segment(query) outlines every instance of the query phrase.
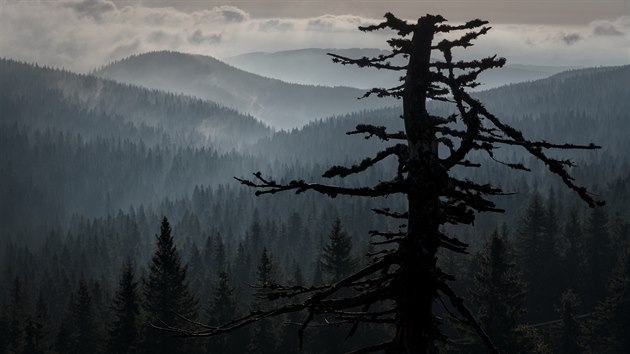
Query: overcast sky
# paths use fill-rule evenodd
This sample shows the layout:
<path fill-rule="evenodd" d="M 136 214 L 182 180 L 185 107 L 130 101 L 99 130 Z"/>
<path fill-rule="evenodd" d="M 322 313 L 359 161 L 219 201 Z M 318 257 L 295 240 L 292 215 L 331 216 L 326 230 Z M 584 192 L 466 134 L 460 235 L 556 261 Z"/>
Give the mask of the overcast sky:
<path fill-rule="evenodd" d="M 193 0 L 173 1 L 151 0 L 0 0 L 0 56 L 80 71 L 85 71 L 132 54 L 165 49 L 222 57 L 255 51 L 270 51 L 314 47 L 334 48 L 367 47 L 385 48 L 385 41 L 391 34 L 364 34 L 355 29 L 359 25 L 377 22 L 387 10 L 411 20 L 426 13 L 441 14 L 453 22 L 477 18 L 490 20 L 494 29 L 479 42 L 469 54 L 484 55 L 496 53 L 507 58 L 509 63 L 567 66 L 585 66 L 630 64 L 630 0 L 452 0 L 426 1 L 418 0 L 398 1 L 272 0 L 213 1 Z"/>

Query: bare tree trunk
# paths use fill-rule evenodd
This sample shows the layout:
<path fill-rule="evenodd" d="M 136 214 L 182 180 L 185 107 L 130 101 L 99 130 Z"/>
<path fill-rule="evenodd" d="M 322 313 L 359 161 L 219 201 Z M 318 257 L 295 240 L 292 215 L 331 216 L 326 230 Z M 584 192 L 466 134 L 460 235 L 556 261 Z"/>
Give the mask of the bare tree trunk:
<path fill-rule="evenodd" d="M 419 27 L 414 33 L 411 44 L 414 50 L 410 56 L 408 69 L 404 87 L 403 116 L 410 154 L 408 162 L 408 178 L 411 184 L 408 199 L 409 214 L 407 231 L 409 236 L 401 246 L 402 256 L 400 284 L 398 284 L 399 293 L 397 297 L 399 322 L 395 342 L 399 350 L 405 353 L 433 353 L 437 351 L 434 344 L 438 334 L 432 311 L 433 303 L 437 295 L 436 260 L 438 229 L 439 192 L 442 188 L 437 184 L 444 181 L 445 175 L 441 176 L 440 165 L 438 160 L 437 141 L 429 126 L 433 124 L 426 110 L 426 94 L 430 79 L 429 65 L 434 25 L 423 18 L 418 21 Z"/>

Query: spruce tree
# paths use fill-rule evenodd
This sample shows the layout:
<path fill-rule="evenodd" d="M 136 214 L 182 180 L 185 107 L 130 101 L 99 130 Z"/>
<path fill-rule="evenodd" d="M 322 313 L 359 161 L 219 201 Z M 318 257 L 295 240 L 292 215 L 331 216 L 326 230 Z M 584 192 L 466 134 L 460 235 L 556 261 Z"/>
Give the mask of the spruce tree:
<path fill-rule="evenodd" d="M 275 350 L 277 342 L 276 338 L 274 334 L 275 330 L 273 320 L 267 319 L 254 324 L 250 329 L 250 342 L 248 346 L 248 353 L 271 353 Z M 266 303 L 260 300 L 258 296 L 265 293 L 267 288 L 276 282 L 276 271 L 271 257 L 266 248 L 264 247 L 257 266 L 256 277 L 256 285 L 257 291 L 252 306 L 252 310 L 257 311 L 262 310 Z"/>
<path fill-rule="evenodd" d="M 34 354 L 44 352 L 39 350 L 37 340 L 36 327 L 32 317 L 29 316 L 26 322 L 25 333 L 25 344 L 24 349 L 22 353 L 25 354 Z"/>
<path fill-rule="evenodd" d="M 523 320 L 524 314 L 525 286 L 520 277 L 513 262 L 513 252 L 507 240 L 495 230 L 486 244 L 480 256 L 479 270 L 474 278 L 475 289 L 472 293 L 473 302 L 478 306 L 477 319 L 500 351 L 507 353 L 515 352 L 517 345 L 515 339 L 515 331 Z M 474 336 L 476 345 L 470 350 L 477 353 L 485 353 L 488 349 Z"/>
<path fill-rule="evenodd" d="M 174 243 L 170 225 L 166 217 L 164 217 L 161 224 L 160 234 L 156 236 L 157 247 L 149 267 L 149 274 L 144 283 L 144 298 L 143 307 L 145 311 L 148 324 L 158 327 L 168 327 L 187 328 L 191 325 L 179 316 L 189 319 L 195 319 L 197 302 L 188 289 L 187 274 L 187 267 L 181 264 L 181 257 Z M 184 353 L 188 351 L 190 342 L 179 339 L 160 330 L 147 326 L 143 346 L 148 353 Z"/>
<path fill-rule="evenodd" d="M 140 314 L 139 310 L 140 304 L 140 300 L 138 292 L 138 283 L 135 279 L 133 264 L 129 261 L 124 264 L 122 269 L 118 287 L 114 296 L 112 307 L 113 315 L 113 321 L 109 329 L 109 335 L 107 347 L 109 353 L 131 353 L 137 350 L 137 346 L 139 338 L 139 318 Z"/>
<path fill-rule="evenodd" d="M 576 318 L 575 312 L 578 305 L 578 299 L 576 294 L 570 289 L 563 293 L 560 304 L 560 314 L 561 318 L 560 337 L 558 343 L 557 352 L 560 354 L 578 354 L 582 353 L 583 349 L 580 344 L 582 333 L 582 327 Z"/>
<path fill-rule="evenodd" d="M 545 321 L 554 318 L 554 299 L 558 299 L 563 287 L 560 282 L 563 268 L 560 262 L 560 256 L 557 249 L 555 220 L 549 215 L 549 208 L 545 208 L 541 196 L 536 192 L 533 196 L 522 220 L 519 230 L 518 248 L 517 252 L 523 279 L 527 284 L 526 306 L 528 318 L 532 321 Z"/>
<path fill-rule="evenodd" d="M 586 257 L 588 269 L 587 274 L 587 280 L 588 284 L 587 291 L 584 295 L 587 306 L 592 308 L 598 302 L 603 300 L 606 295 L 606 288 L 611 276 L 617 254 L 615 253 L 608 230 L 608 218 L 604 208 L 594 208 L 591 212 L 587 221 L 586 230 Z"/>
<path fill-rule="evenodd" d="M 565 248 L 564 265 L 567 288 L 577 290 L 579 294 L 584 294 L 587 284 L 585 275 L 587 270 L 585 256 L 586 258 L 584 234 L 576 208 L 569 209 L 568 217 L 563 230 L 563 237 L 568 246 Z"/>
<path fill-rule="evenodd" d="M 237 314 L 237 309 L 238 305 L 234 287 L 232 285 L 227 271 L 221 270 L 218 275 L 218 279 L 213 288 L 212 294 L 209 306 L 206 313 L 206 320 L 213 325 L 220 325 L 234 318 Z M 243 350 L 242 341 L 238 341 L 239 337 L 239 333 L 232 333 L 225 336 L 210 339 L 208 343 L 208 353 L 241 353 Z"/>
<path fill-rule="evenodd" d="M 591 353 L 630 353 L 630 336 L 628 336 L 628 330 L 630 327 L 630 247 L 626 247 L 626 251 L 618 265 L 612 278 L 609 284 L 606 298 L 597 305 L 592 315 L 589 327 L 588 339 L 586 343 Z"/>
<path fill-rule="evenodd" d="M 17 276 L 13 279 L 13 283 L 9 293 L 9 305 L 7 310 L 8 334 L 7 352 L 12 353 L 21 353 L 24 347 L 25 343 L 26 311 L 26 295 L 24 290 L 22 281 Z"/>
<path fill-rule="evenodd" d="M 249 252 L 245 250 L 245 247 L 242 242 L 239 242 L 236 253 L 232 269 L 234 270 L 234 277 L 237 281 L 237 285 L 239 288 L 240 295 L 247 296 L 251 295 L 251 289 L 247 287 L 238 286 L 238 284 L 251 284 L 254 280 L 252 268 L 252 258 L 249 254 Z"/>
<path fill-rule="evenodd" d="M 48 327 L 49 323 L 48 310 L 42 292 L 40 292 L 35 308 L 34 316 L 29 316 L 25 330 L 26 342 L 24 353 L 32 354 L 39 353 L 43 353 L 47 352 L 48 346 L 47 338 L 49 333 L 49 328 Z"/>
<path fill-rule="evenodd" d="M 298 263 L 297 265 L 296 263 L 293 277 L 293 281 L 294 285 L 299 286 L 304 286 L 304 278 L 301 268 Z"/>
<path fill-rule="evenodd" d="M 331 282 L 337 282 L 342 279 L 353 271 L 356 265 L 356 260 L 351 256 L 352 248 L 352 240 L 342 226 L 341 221 L 338 217 L 334 223 L 331 231 L 328 236 L 328 243 L 324 246 L 321 262 L 322 270 Z"/>
<path fill-rule="evenodd" d="M 6 317 L 6 312 L 4 308 L 0 312 L 0 353 L 2 353 L 7 352 L 8 340 L 8 334 L 9 326 L 8 321 Z"/>
<path fill-rule="evenodd" d="M 96 353 L 101 351 L 99 346 L 101 338 L 98 337 L 97 325 L 94 310 L 92 296 L 85 280 L 82 278 L 79 283 L 78 287 L 73 297 L 73 301 L 71 305 L 71 311 L 73 330 L 71 336 L 70 351 L 77 354 L 86 353 Z"/>
<path fill-rule="evenodd" d="M 71 334 L 69 329 L 67 325 L 63 322 L 62 322 L 58 330 L 57 334 L 55 338 L 54 348 L 57 353 L 69 353 L 71 345 Z"/>
<path fill-rule="evenodd" d="M 0 311 L 0 353 L 4 353 L 7 351 L 7 347 L 9 344 L 9 324 L 6 318 L 5 317 L 5 313 L 4 311 Z"/>

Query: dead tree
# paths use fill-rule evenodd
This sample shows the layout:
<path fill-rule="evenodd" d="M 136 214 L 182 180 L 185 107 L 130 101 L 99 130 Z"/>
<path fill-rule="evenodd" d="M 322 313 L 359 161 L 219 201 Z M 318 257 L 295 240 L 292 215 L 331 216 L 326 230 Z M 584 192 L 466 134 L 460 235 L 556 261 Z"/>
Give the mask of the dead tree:
<path fill-rule="evenodd" d="M 504 66 L 505 59 L 494 56 L 474 61 L 454 61 L 452 52 L 456 47 L 467 48 L 478 37 L 488 32 L 487 21 L 473 20 L 461 25 L 448 25 L 442 16 L 425 15 L 415 23 L 409 23 L 388 13 L 381 24 L 359 28 L 363 31 L 391 30 L 397 33 L 398 37 L 388 40 L 392 54 L 355 59 L 331 54 L 334 62 L 402 72 L 401 85 L 387 89 L 373 89 L 365 94 L 400 98 L 403 102 L 404 131 L 390 132 L 383 126 L 359 125 L 348 134 L 359 134 L 397 143 L 351 167 L 333 166 L 322 175 L 327 178 L 340 177 L 363 172 L 391 155 L 398 159 L 398 167 L 391 179 L 372 186 L 352 188 L 295 180 L 285 184 L 276 182 L 256 172 L 253 179 L 237 179 L 242 184 L 257 189 L 256 195 L 293 191 L 297 193 L 315 191 L 334 198 L 339 195 L 370 197 L 381 197 L 397 194 L 407 196 L 408 210 L 375 209 L 375 213 L 401 220 L 407 226 L 398 232 L 371 232 L 376 245 L 388 245 L 374 254 L 371 264 L 335 283 L 311 287 L 270 284 L 259 295 L 270 300 L 281 298 L 294 299 L 294 303 L 250 314 L 218 327 L 203 326 L 198 332 L 184 332 L 174 328 L 169 329 L 186 336 L 212 336 L 232 331 L 262 319 L 300 310 L 306 314 L 298 333 L 300 337 L 316 316 L 325 314 L 340 323 L 351 324 L 350 336 L 359 323 L 376 323 L 395 327 L 395 335 L 390 341 L 365 348 L 359 352 L 431 353 L 436 351 L 436 342 L 446 338 L 440 333 L 433 306 L 439 300 L 451 314 L 473 327 L 492 352 L 498 352 L 464 303 L 448 284 L 455 276 L 445 273 L 436 265 L 439 248 L 458 253 L 466 253 L 467 245 L 456 238 L 446 234 L 441 226 L 448 224 L 472 224 L 477 212 L 502 212 L 490 199 L 503 193 L 500 188 L 454 177 L 452 170 L 455 166 L 478 167 L 478 163 L 470 161 L 470 153 L 475 151 L 487 154 L 494 160 L 493 150 L 501 145 L 519 146 L 541 161 L 570 188 L 591 206 L 602 204 L 591 197 L 587 190 L 575 184 L 569 173 L 570 161 L 553 158 L 544 152 L 548 149 L 597 149 L 594 145 L 557 144 L 526 139 L 521 132 L 504 123 L 488 111 L 482 104 L 465 91 L 478 85 L 476 79 L 484 70 Z M 427 110 L 427 102 L 433 100 L 453 104 L 455 114 L 445 117 L 431 115 Z M 465 30 L 460 38 L 435 40 L 435 36 Z M 394 65 L 391 60 L 400 56 L 408 59 L 407 65 Z M 523 164 L 504 163 L 510 168 L 528 170 Z M 438 156 L 439 145 L 449 150 L 445 157 Z"/>

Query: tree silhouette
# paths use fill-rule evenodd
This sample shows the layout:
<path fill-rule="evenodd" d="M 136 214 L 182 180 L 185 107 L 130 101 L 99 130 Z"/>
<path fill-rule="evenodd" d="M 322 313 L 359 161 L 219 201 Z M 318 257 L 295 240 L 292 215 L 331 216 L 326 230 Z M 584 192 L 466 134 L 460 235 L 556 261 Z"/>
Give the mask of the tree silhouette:
<path fill-rule="evenodd" d="M 85 280 L 81 279 L 74 296 L 74 300 L 71 306 L 71 312 L 73 321 L 74 331 L 71 344 L 71 353 L 95 353 L 99 351 L 98 335 L 97 330 L 97 326 L 94 312 L 93 299 L 92 295 Z"/>
<path fill-rule="evenodd" d="M 275 283 L 276 271 L 271 257 L 264 247 L 257 267 L 257 275 L 256 286 L 259 289 L 255 295 L 254 300 L 251 306 L 254 312 L 260 311 L 267 305 L 264 299 L 266 293 L 263 289 Z M 274 324 L 271 320 L 267 319 L 252 325 L 250 329 L 250 342 L 247 349 L 248 353 L 262 353 L 273 352 L 276 346 L 277 341 L 274 335 Z"/>
<path fill-rule="evenodd" d="M 608 295 L 595 308 L 590 322 L 587 343 L 591 353 L 626 353 L 630 351 L 630 338 L 627 334 L 630 323 L 630 247 L 626 246 L 625 252 L 624 252 L 612 278 L 609 283 L 608 290 Z"/>
<path fill-rule="evenodd" d="M 25 329 L 26 325 L 25 321 L 26 307 L 26 298 L 23 284 L 19 277 L 16 276 L 13 280 L 13 284 L 9 292 L 9 300 L 10 300 L 7 313 L 8 325 L 8 346 L 7 351 L 10 352 L 20 353 L 22 351 L 25 344 Z"/>
<path fill-rule="evenodd" d="M 513 252 L 505 236 L 500 234 L 495 229 L 480 256 L 480 268 L 475 277 L 475 290 L 472 295 L 472 300 L 478 307 L 477 318 L 480 323 L 499 349 L 505 352 L 515 352 L 514 333 L 516 329 L 521 322 L 525 313 L 524 307 L 525 303 L 525 286 L 516 270 L 513 261 Z M 481 342 L 478 346 L 475 340 L 475 344 L 469 351 L 479 353 L 487 352 Z"/>
<path fill-rule="evenodd" d="M 157 248 L 149 268 L 150 272 L 144 286 L 144 294 L 145 300 L 143 306 L 146 313 L 148 322 L 156 326 L 182 326 L 188 324 L 184 319 L 195 320 L 197 301 L 189 291 L 187 277 L 187 266 L 182 265 L 180 255 L 174 243 L 170 225 L 166 217 L 162 219 L 160 236 L 156 234 Z M 152 353 L 174 353 L 187 352 L 190 348 L 171 336 L 167 336 L 153 328 L 148 328 L 145 337 L 145 349 Z"/>
<path fill-rule="evenodd" d="M 400 141 L 350 167 L 333 166 L 323 173 L 324 178 L 344 177 L 363 172 L 389 157 L 397 159 L 398 165 L 391 178 L 370 186 L 342 186 L 308 182 L 298 179 L 285 183 L 277 182 L 256 171 L 253 179 L 237 178 L 243 185 L 255 188 L 257 196 L 294 190 L 297 194 L 313 191 L 332 197 L 340 196 L 381 197 L 400 195 L 407 198 L 407 210 L 374 209 L 375 213 L 398 220 L 404 225 L 395 231 L 373 231 L 375 250 L 371 263 L 338 281 L 310 287 L 268 284 L 267 299 L 289 298 L 295 301 L 263 311 L 256 311 L 217 327 L 204 327 L 197 331 L 187 331 L 175 328 L 168 329 L 188 336 L 210 336 L 232 331 L 265 318 L 302 310 L 306 316 L 298 333 L 300 338 L 316 317 L 326 315 L 331 325 L 350 325 L 349 335 L 353 335 L 360 323 L 382 324 L 395 330 L 391 340 L 364 348 L 362 352 L 379 351 L 402 353 L 434 353 L 439 340 L 445 339 L 433 310 L 438 299 L 476 330 L 491 352 L 497 351 L 475 318 L 449 284 L 454 277 L 436 266 L 438 250 L 443 249 L 466 254 L 467 245 L 444 231 L 443 225 L 472 224 L 477 212 L 502 212 L 491 199 L 505 193 L 499 188 L 454 176 L 454 169 L 481 166 L 470 158 L 484 154 L 512 169 L 529 170 L 524 164 L 500 161 L 494 152 L 497 147 L 504 145 L 522 148 L 542 162 L 570 188 L 591 206 L 602 204 L 592 198 L 585 188 L 576 185 L 569 173 L 570 161 L 554 158 L 544 152 L 548 149 L 595 149 L 594 144 L 583 146 L 527 140 L 521 132 L 504 123 L 488 111 L 482 103 L 468 94 L 466 89 L 478 86 L 476 79 L 484 70 L 504 66 L 505 59 L 494 56 L 472 61 L 453 61 L 453 50 L 470 47 L 474 40 L 490 31 L 486 21 L 473 20 L 461 25 L 447 25 L 443 16 L 425 15 L 412 24 L 388 13 L 381 24 L 359 27 L 363 31 L 389 30 L 397 33 L 397 37 L 390 39 L 391 53 L 371 58 L 366 57 L 355 59 L 332 54 L 333 61 L 343 64 L 402 72 L 401 85 L 391 88 L 373 88 L 365 94 L 402 99 L 404 131 L 390 132 L 387 127 L 362 124 L 346 134 L 363 134 L 367 138 L 376 137 L 386 142 Z M 454 113 L 444 117 L 427 112 L 427 101 L 448 105 Z M 435 41 L 434 37 L 460 31 L 468 31 L 459 38 Z M 392 64 L 392 59 L 401 57 L 408 59 L 407 65 Z M 341 291 L 349 288 L 355 291 Z"/>
<path fill-rule="evenodd" d="M 351 256 L 352 246 L 352 242 L 350 237 L 342 227 L 340 219 L 336 219 L 333 225 L 333 228 L 328 236 L 329 240 L 327 245 L 325 245 L 321 259 L 321 266 L 324 273 L 334 282 L 339 281 L 352 272 L 356 264 L 356 260 Z"/>
<path fill-rule="evenodd" d="M 138 291 L 138 283 L 135 279 L 134 269 L 132 263 L 128 261 L 123 266 L 118 288 L 114 296 L 112 309 L 113 311 L 114 319 L 109 329 L 108 351 L 111 353 L 129 353 L 135 351 L 139 338 L 139 332 L 138 328 L 140 313 L 140 301 Z"/>
<path fill-rule="evenodd" d="M 208 323 L 219 325 L 232 319 L 237 315 L 238 305 L 234 288 L 231 283 L 230 277 L 226 270 L 219 270 L 217 279 L 212 291 L 212 295 L 209 306 L 207 310 L 206 316 Z M 235 334 L 233 334 L 211 339 L 213 340 L 207 343 L 207 353 L 238 353 L 242 351 L 241 343 L 238 342 Z"/>
<path fill-rule="evenodd" d="M 582 327 L 576 318 L 575 311 L 578 305 L 578 299 L 576 294 L 570 289 L 562 294 L 559 311 L 562 319 L 559 343 L 557 349 L 557 353 L 576 354 L 583 352 L 583 348 L 579 344 L 582 333 Z"/>
<path fill-rule="evenodd" d="M 561 257 L 557 249 L 556 243 L 555 220 L 549 213 L 549 209 L 544 206 L 540 194 L 535 191 L 521 221 L 518 236 L 518 258 L 523 279 L 527 284 L 527 294 L 526 298 L 527 310 L 527 318 L 534 322 L 546 321 L 552 319 L 545 317 L 554 314 L 553 308 L 554 301 L 546 301 L 546 299 L 559 299 L 562 292 L 563 283 L 558 279 L 563 279 Z"/>

